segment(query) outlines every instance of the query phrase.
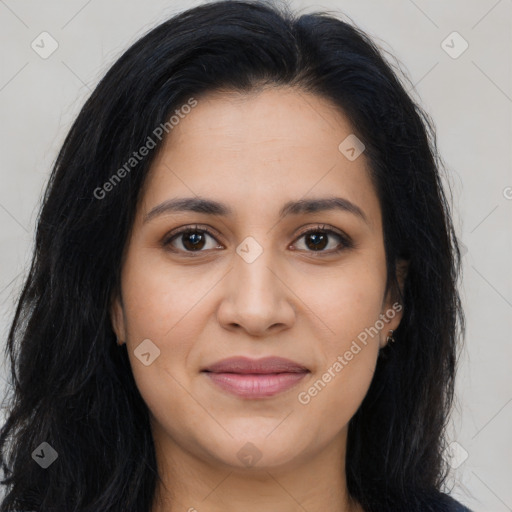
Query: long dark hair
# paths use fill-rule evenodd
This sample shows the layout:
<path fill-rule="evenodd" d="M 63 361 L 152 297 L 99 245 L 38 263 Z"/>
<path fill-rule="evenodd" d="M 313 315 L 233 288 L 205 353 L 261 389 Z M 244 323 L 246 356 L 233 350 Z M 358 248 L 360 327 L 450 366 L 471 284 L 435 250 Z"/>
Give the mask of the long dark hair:
<path fill-rule="evenodd" d="M 441 491 L 448 474 L 443 458 L 445 431 L 452 406 L 458 343 L 462 342 L 465 320 L 456 286 L 460 271 L 460 252 L 440 174 L 441 166 L 431 120 L 406 92 L 404 82 L 365 33 L 327 13 L 293 15 L 286 6 L 250 1 L 221 1 L 186 10 L 156 27 L 134 44 L 117 60 L 90 96 L 70 130 L 55 162 L 40 210 L 33 260 L 18 302 L 6 346 L 12 384 L 8 414 L 0 435 L 1 458 L 6 492 L 0 512 L 16 509 L 76 512 L 110 511 L 141 512 L 150 510 L 158 477 L 147 408 L 136 387 L 125 348 L 117 347 L 109 316 L 112 295 L 119 290 L 122 257 L 146 175 L 161 144 L 154 131 L 159 126 L 170 132 L 169 116 L 192 98 L 220 89 L 249 92 L 264 85 L 291 86 L 326 98 L 345 112 L 366 149 L 371 176 L 381 205 L 389 286 L 397 286 L 395 263 L 402 257 L 410 262 L 401 300 L 405 315 L 394 335 L 396 342 L 382 349 L 370 389 L 349 425 L 346 470 L 349 493 L 368 511 L 426 510 L 432 496 L 439 500 L 436 511 L 445 510 Z M 45 470 L 33 461 L 33 452 L 45 441 L 58 453 L 58 461 Z M 157 147 L 131 167 L 124 165 L 147 142 L 150 136 Z"/>

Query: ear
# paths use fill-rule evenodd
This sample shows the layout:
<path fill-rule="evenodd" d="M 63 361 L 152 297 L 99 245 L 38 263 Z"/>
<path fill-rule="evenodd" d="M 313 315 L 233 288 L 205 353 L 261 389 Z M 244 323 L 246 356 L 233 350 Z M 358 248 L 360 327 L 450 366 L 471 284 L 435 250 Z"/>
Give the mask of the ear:
<path fill-rule="evenodd" d="M 396 264 L 395 268 L 398 284 L 400 291 L 400 295 L 403 295 L 405 282 L 408 274 L 409 266 L 410 261 L 403 259 L 399 259 Z M 399 300 L 399 296 L 398 293 L 395 297 L 395 300 Z"/>
<path fill-rule="evenodd" d="M 403 295 L 404 287 L 408 272 L 409 266 L 409 260 L 399 259 L 396 264 L 395 269 L 400 294 L 395 286 L 390 286 L 383 304 L 383 309 L 381 312 L 381 317 L 384 323 L 384 327 L 381 332 L 380 341 L 380 349 L 387 345 L 387 338 L 390 330 L 396 331 L 402 319 L 404 307 L 399 297 Z"/>
<path fill-rule="evenodd" d="M 111 301 L 110 312 L 110 316 L 112 327 L 120 345 L 125 342 L 125 319 L 124 310 L 121 297 L 119 293 L 115 293 Z"/>

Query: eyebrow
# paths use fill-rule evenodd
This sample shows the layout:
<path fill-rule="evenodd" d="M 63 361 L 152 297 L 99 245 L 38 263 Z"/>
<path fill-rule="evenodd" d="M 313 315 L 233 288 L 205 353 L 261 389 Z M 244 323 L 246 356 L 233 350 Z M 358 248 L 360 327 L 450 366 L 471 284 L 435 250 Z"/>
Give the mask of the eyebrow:
<path fill-rule="evenodd" d="M 227 217 L 233 215 L 233 210 L 227 205 L 214 200 L 198 197 L 186 197 L 166 200 L 153 208 L 145 215 L 143 223 L 145 223 L 158 216 L 166 213 L 177 212 L 193 212 Z M 303 199 L 295 201 L 289 201 L 282 207 L 279 213 L 280 218 L 292 215 L 297 215 L 336 210 L 350 213 L 358 217 L 370 226 L 368 218 L 360 207 L 345 198 L 335 197 L 327 197 L 329 198 Z"/>

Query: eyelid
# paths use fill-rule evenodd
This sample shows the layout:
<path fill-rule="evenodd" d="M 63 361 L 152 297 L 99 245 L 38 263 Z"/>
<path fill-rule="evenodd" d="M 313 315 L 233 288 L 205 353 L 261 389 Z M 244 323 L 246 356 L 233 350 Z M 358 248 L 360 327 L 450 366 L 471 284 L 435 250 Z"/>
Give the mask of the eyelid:
<path fill-rule="evenodd" d="M 317 225 L 307 228 L 300 232 L 296 237 L 293 243 L 296 243 L 299 239 L 308 234 L 312 232 L 323 232 L 329 235 L 336 235 L 341 241 L 342 247 L 337 249 L 332 249 L 328 251 L 307 251 L 308 253 L 320 255 L 331 255 L 336 254 L 346 249 L 354 248 L 355 245 L 351 237 L 346 234 L 342 231 L 329 225 L 325 224 L 317 224 Z"/>
<path fill-rule="evenodd" d="M 221 238 L 220 233 L 216 229 L 211 227 L 212 226 L 197 224 L 188 225 L 177 228 L 169 232 L 163 237 L 162 244 L 167 245 L 171 240 L 173 238 L 181 234 L 192 231 L 197 231 L 204 232 L 210 236 L 214 237 L 214 235 Z"/>
<path fill-rule="evenodd" d="M 347 241 L 350 241 L 350 237 L 338 229 L 326 224 L 318 224 L 311 227 L 311 226 L 299 232 L 295 239 L 296 240 L 301 237 L 311 232 L 321 231 L 326 232 L 330 234 L 335 234 Z"/>

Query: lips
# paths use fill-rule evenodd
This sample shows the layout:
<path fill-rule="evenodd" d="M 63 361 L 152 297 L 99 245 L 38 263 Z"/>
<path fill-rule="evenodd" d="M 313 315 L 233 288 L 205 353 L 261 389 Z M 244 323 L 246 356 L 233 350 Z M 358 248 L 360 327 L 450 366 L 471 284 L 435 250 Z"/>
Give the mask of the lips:
<path fill-rule="evenodd" d="M 235 357 L 219 361 L 201 370 L 216 373 L 260 374 L 291 373 L 308 372 L 307 368 L 291 360 L 279 357 L 267 357 L 259 359 L 252 359 L 244 357 Z"/>
<path fill-rule="evenodd" d="M 219 361 L 202 369 L 203 373 L 218 387 L 232 394 L 246 398 L 262 398 L 272 396 L 290 389 L 310 372 L 305 366 L 291 360 L 279 357 L 268 357 L 260 359 L 252 359 L 244 357 L 234 357 Z"/>

